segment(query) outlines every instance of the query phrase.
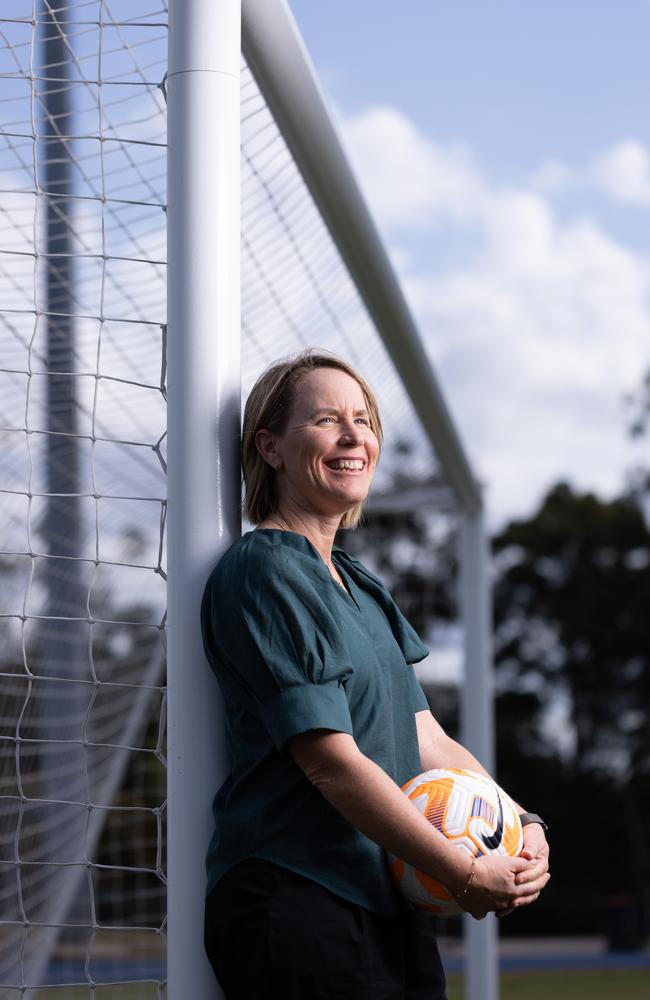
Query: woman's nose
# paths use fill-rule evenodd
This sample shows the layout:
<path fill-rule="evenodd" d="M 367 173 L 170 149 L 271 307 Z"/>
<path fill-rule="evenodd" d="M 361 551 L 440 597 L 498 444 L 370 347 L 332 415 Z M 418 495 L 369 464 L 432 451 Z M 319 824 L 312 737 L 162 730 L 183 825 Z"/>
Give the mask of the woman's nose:
<path fill-rule="evenodd" d="M 360 429 L 355 423 L 344 423 L 341 428 L 341 434 L 340 436 L 342 441 L 346 441 L 352 443 L 357 443 L 360 439 Z"/>

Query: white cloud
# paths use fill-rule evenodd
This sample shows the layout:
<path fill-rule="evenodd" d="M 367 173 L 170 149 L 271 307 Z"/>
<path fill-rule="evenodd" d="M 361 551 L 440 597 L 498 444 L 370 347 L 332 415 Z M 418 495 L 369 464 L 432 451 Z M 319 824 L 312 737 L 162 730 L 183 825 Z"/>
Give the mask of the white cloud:
<path fill-rule="evenodd" d="M 650 154 L 641 143 L 633 139 L 628 139 L 617 144 L 595 159 L 588 170 L 588 174 L 595 187 L 616 201 L 643 206 L 650 206 Z"/>
<path fill-rule="evenodd" d="M 594 218 L 580 217 L 561 222 L 539 183 L 513 190 L 490 185 L 468 153 L 435 145 L 396 112 L 383 108 L 376 114 L 369 112 L 347 124 L 348 139 L 365 191 L 391 242 L 408 244 L 410 227 L 417 241 L 420 265 L 411 262 L 399 270 L 446 394 L 479 475 L 487 481 L 493 521 L 531 511 L 545 489 L 560 478 L 610 495 L 618 490 L 638 448 L 627 440 L 622 397 L 635 387 L 650 359 L 649 261 L 611 237 Z M 444 259 L 444 242 L 461 226 L 467 248 L 461 263 L 444 269 L 422 263 L 422 229 L 429 226 L 433 260 Z M 383 141 L 392 148 L 399 133 L 408 137 L 408 152 L 378 156 Z M 643 173 L 637 163 L 635 188 L 630 158 L 627 164 L 629 188 L 641 198 Z M 608 159 L 610 192 L 614 191 L 615 162 L 622 178 L 624 157 Z M 554 167 L 556 180 L 568 183 L 569 175 Z M 406 189 L 408 200 L 393 193 Z M 443 234 L 436 227 L 442 220 L 446 225 Z M 389 124 L 389 142 L 382 129 Z M 597 176 L 604 185 L 604 168 Z"/>
<path fill-rule="evenodd" d="M 529 509 L 549 483 L 561 477 L 611 494 L 619 488 L 633 448 L 626 442 L 622 396 L 634 386 L 648 360 L 650 335 L 644 262 L 611 241 L 591 223 L 581 222 L 565 227 L 528 226 L 524 267 L 517 258 L 516 242 L 504 248 L 504 231 L 516 234 L 519 227 L 506 225 L 496 236 L 488 230 L 483 256 L 463 273 L 426 282 L 415 299 L 422 324 L 430 330 L 440 371 L 479 471 L 487 477 L 495 512 L 499 517 L 520 507 Z M 508 217 L 508 206 L 501 201 L 500 218 Z"/>
<path fill-rule="evenodd" d="M 539 192 L 551 195 L 575 187 L 580 181 L 578 173 L 560 160 L 556 159 L 548 159 L 533 174 L 530 181 L 531 187 Z"/>
<path fill-rule="evenodd" d="M 471 216 L 482 197 L 482 182 L 468 149 L 461 145 L 443 147 L 435 144 L 420 133 L 409 119 L 393 108 L 384 106 L 372 108 L 351 119 L 342 120 L 343 137 L 353 162 L 360 164 L 363 175 L 363 190 L 378 218 L 388 227 L 407 228 L 426 226 L 436 219 L 451 218 L 458 223 Z"/>
<path fill-rule="evenodd" d="M 630 138 L 619 141 L 596 155 L 583 168 L 573 168 L 557 159 L 546 160 L 530 179 L 530 186 L 542 194 L 551 196 L 581 191 L 585 193 L 597 192 L 615 203 L 645 207 L 650 206 L 650 151 L 638 140 Z"/>

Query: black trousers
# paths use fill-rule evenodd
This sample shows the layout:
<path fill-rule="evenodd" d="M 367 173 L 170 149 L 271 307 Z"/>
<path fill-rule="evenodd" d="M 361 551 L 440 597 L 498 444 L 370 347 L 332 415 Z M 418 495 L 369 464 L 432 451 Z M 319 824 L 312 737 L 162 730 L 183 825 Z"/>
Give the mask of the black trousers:
<path fill-rule="evenodd" d="M 445 978 L 435 938 L 432 917 L 420 910 L 397 916 L 380 916 L 340 897 L 311 880 L 272 863 L 253 858 L 235 865 L 217 884 L 206 900 L 205 949 L 227 1000 L 393 1000 L 446 1000 Z"/>

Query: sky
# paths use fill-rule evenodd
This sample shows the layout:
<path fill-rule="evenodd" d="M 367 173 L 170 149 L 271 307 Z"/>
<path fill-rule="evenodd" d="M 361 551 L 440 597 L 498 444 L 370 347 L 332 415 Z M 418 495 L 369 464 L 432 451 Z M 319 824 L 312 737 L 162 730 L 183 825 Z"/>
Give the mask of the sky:
<path fill-rule="evenodd" d="M 547 0 L 543 3 L 415 0 L 398 4 L 387 0 L 289 0 L 350 159 L 402 283 L 445 396 L 485 492 L 491 527 L 532 514 L 549 487 L 560 480 L 608 499 L 621 493 L 630 469 L 647 458 L 647 442 L 629 439 L 630 401 L 650 363 L 650 62 L 647 58 L 650 0 L 626 0 L 625 5 L 597 0 Z"/>

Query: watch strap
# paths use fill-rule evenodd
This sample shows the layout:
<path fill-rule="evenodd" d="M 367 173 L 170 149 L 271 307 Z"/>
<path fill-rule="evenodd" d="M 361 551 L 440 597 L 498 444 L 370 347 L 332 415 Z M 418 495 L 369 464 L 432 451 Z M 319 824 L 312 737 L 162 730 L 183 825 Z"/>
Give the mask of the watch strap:
<path fill-rule="evenodd" d="M 519 818 L 522 828 L 529 824 L 536 823 L 540 824 L 545 831 L 548 830 L 547 824 L 542 820 L 540 816 L 534 813 L 527 812 L 519 814 Z"/>

